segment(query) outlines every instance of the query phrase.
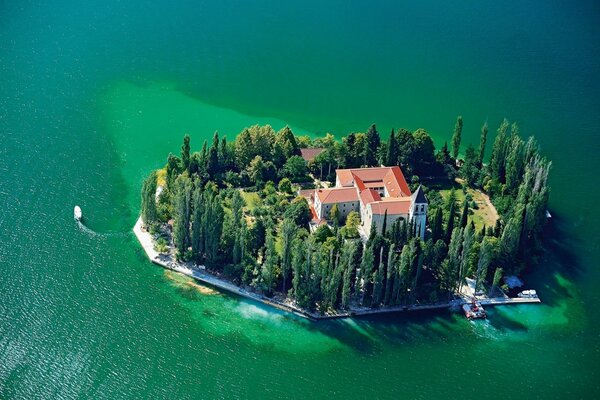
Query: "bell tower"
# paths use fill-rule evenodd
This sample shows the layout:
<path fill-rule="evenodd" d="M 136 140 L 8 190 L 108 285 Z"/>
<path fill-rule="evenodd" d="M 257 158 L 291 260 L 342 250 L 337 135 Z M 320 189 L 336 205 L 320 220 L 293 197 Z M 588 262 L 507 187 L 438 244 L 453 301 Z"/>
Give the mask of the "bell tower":
<path fill-rule="evenodd" d="M 411 196 L 411 205 L 410 209 L 409 214 L 410 221 L 414 224 L 415 228 L 416 235 L 422 239 L 424 239 L 425 232 L 426 228 L 427 214 L 428 203 L 426 198 L 420 185 L 415 192 Z"/>

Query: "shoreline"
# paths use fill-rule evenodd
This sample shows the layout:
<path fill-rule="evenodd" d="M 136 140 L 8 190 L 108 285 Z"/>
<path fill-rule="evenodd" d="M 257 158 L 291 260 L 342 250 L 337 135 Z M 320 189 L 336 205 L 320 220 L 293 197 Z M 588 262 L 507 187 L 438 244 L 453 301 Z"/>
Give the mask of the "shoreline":
<path fill-rule="evenodd" d="M 418 304 L 378 308 L 362 308 L 322 315 L 318 313 L 304 310 L 291 304 L 268 298 L 256 293 L 250 292 L 203 269 L 195 268 L 192 263 L 177 262 L 170 254 L 160 254 L 155 250 L 151 234 L 142 229 L 142 220 L 140 215 L 134 226 L 133 232 L 151 262 L 164 268 L 187 276 L 225 292 L 234 294 L 295 315 L 314 321 L 332 319 L 337 319 L 413 311 L 418 311 L 459 308 L 472 300 L 465 296 L 450 301 L 432 304 Z M 515 298 L 503 297 L 487 298 L 477 299 L 483 306 L 541 303 L 540 298 Z"/>

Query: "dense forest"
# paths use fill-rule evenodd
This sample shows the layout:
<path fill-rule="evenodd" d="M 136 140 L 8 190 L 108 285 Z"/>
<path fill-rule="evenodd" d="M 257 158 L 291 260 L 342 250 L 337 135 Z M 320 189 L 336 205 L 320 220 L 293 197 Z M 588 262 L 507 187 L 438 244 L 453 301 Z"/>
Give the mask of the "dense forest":
<path fill-rule="evenodd" d="M 233 142 L 215 133 L 211 145 L 205 141 L 200 151 L 191 152 L 189 135 L 184 137 L 180 157 L 170 154 L 163 169 L 153 172 L 144 182 L 142 190 L 142 220 L 156 238 L 156 250 L 167 251 L 172 241 L 177 258 L 198 263 L 240 285 L 245 285 L 267 296 L 286 296 L 295 300 L 298 306 L 310 310 L 346 309 L 358 306 L 374 307 L 439 301 L 451 298 L 466 277 L 475 278 L 478 290 L 496 290 L 505 275 L 517 275 L 539 255 L 548 197 L 547 178 L 551 163 L 540 155 L 538 144 L 533 137 L 523 141 L 516 124 L 504 120 L 497 131 L 488 162 L 484 163 L 488 130 L 487 123 L 482 126 L 479 149 L 469 145 L 459 160 L 463 122 L 458 116 L 449 148 L 446 143 L 436 152 L 433 141 L 425 129 L 392 131 L 384 141 L 373 124 L 365 133 L 350 133 L 339 141 L 330 134 L 318 139 L 294 135 L 288 126 L 276 132 L 269 126 L 253 126 L 242 131 Z M 413 191 L 420 183 L 429 199 L 428 229 L 424 241 L 414 236 L 410 224 L 399 221 L 379 234 L 373 230 L 365 244 L 360 240 L 357 229 L 361 218 L 353 211 L 344 221 L 335 206 L 329 216 L 330 226 L 321 225 L 312 233 L 307 230 L 311 215 L 306 198 L 295 195 L 298 187 L 312 187 L 315 178 L 322 181 L 335 180 L 335 168 L 400 165 Z M 474 188 L 489 194 L 501 217 L 495 225 L 477 229 L 469 216 L 474 206 L 467 197 L 460 204 L 453 188 L 445 199 L 428 184 L 453 183 L 458 177 L 463 189 Z M 325 149 L 308 164 L 300 155 L 300 148 L 316 147 Z M 156 201 L 157 184 L 163 189 Z"/>

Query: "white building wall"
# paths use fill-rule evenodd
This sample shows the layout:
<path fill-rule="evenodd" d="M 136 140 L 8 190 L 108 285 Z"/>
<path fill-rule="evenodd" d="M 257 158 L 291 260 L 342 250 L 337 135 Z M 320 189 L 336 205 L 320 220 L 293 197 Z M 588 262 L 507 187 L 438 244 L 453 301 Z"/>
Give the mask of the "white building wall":
<path fill-rule="evenodd" d="M 414 223 L 415 227 L 416 235 L 423 239 L 424 239 L 426 227 L 427 216 L 427 212 L 428 204 L 412 204 L 411 206 L 409 218 Z"/>

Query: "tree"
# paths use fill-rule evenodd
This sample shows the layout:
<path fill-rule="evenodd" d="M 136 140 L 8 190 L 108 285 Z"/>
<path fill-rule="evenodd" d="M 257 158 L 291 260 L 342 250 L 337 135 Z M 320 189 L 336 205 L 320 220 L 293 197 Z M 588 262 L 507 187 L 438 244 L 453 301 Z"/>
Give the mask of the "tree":
<path fill-rule="evenodd" d="M 458 116 L 457 119 L 454 129 L 454 132 L 452 138 L 452 157 L 456 159 L 458 156 L 460 147 L 462 130 L 463 128 L 463 121 L 462 116 Z"/>
<path fill-rule="evenodd" d="M 469 272 L 470 253 L 473 247 L 474 239 L 474 231 L 472 225 L 467 225 L 464 231 L 462 241 L 462 252 L 460 258 L 460 267 L 458 279 L 459 288 L 467 274 L 468 270 Z"/>
<path fill-rule="evenodd" d="M 347 216 L 345 225 L 342 229 L 342 234 L 345 238 L 350 239 L 359 237 L 358 227 L 361 223 L 360 216 L 357 211 L 351 211 Z"/>
<path fill-rule="evenodd" d="M 373 274 L 373 290 L 371 306 L 375 307 L 380 305 L 383 299 L 384 291 L 383 283 L 384 277 L 384 272 L 385 266 L 384 267 L 383 249 L 381 246 L 379 259 L 380 259 L 379 265 L 377 269 Z"/>
<path fill-rule="evenodd" d="M 363 159 L 364 165 L 369 166 L 377 166 L 377 157 L 380 144 L 380 137 L 378 132 L 377 132 L 375 124 L 372 124 L 369 128 L 365 135 L 364 149 L 363 152 L 364 157 Z"/>
<path fill-rule="evenodd" d="M 414 146 L 412 150 L 409 154 L 408 162 L 409 162 L 413 169 L 413 173 L 419 175 L 433 175 L 435 171 L 436 158 L 434 153 L 435 149 L 433 141 L 430 135 L 425 129 L 419 128 L 412 133 Z"/>
<path fill-rule="evenodd" d="M 175 182 L 174 205 L 174 211 L 173 240 L 178 253 L 178 258 L 184 258 L 190 242 L 190 232 L 189 232 L 191 212 L 191 206 L 192 186 L 191 179 L 184 173 L 177 178 Z"/>
<path fill-rule="evenodd" d="M 439 164 L 446 165 L 454 166 L 452 163 L 452 158 L 448 149 L 448 146 L 446 141 L 436 156 L 436 159 Z"/>
<path fill-rule="evenodd" d="M 284 217 L 292 219 L 298 227 L 305 227 L 310 222 L 311 218 L 311 214 L 310 209 L 306 200 L 304 197 L 299 196 L 294 199 L 284 213 Z"/>
<path fill-rule="evenodd" d="M 488 131 L 488 125 L 487 120 L 483 125 L 481 129 L 480 143 L 479 147 L 478 160 L 478 164 L 481 165 L 483 164 L 484 157 Z"/>
<path fill-rule="evenodd" d="M 387 259 L 386 272 L 386 278 L 384 296 L 383 301 L 384 305 L 389 305 L 392 299 L 393 289 L 395 282 L 396 275 L 395 271 L 396 257 L 395 245 L 392 243 L 390 246 Z"/>
<path fill-rule="evenodd" d="M 456 211 L 455 212 L 456 202 L 456 196 L 453 188 L 449 194 L 448 201 L 448 219 L 446 227 L 445 239 L 446 243 L 450 243 L 451 238 L 454 228 L 455 217 Z"/>
<path fill-rule="evenodd" d="M 329 218 L 332 222 L 335 229 L 337 230 L 341 222 L 341 215 L 337 204 L 334 204 L 330 211 L 329 216 Z"/>
<path fill-rule="evenodd" d="M 246 168 L 250 163 L 256 155 L 253 146 L 252 136 L 247 128 L 238 135 L 235 141 L 235 153 L 236 163 L 239 169 L 242 170 Z"/>
<path fill-rule="evenodd" d="M 278 188 L 279 192 L 287 194 L 291 194 L 292 192 L 292 187 L 290 179 L 286 178 L 283 178 L 279 183 Z"/>
<path fill-rule="evenodd" d="M 327 224 L 322 224 L 316 229 L 314 233 L 315 241 L 318 243 L 323 243 L 329 238 L 334 236 L 333 232 L 331 230 L 328 226 Z"/>
<path fill-rule="evenodd" d="M 218 133 L 216 130 L 213 137 L 212 145 L 208 153 L 207 166 L 207 171 L 208 175 L 212 178 L 220 172 L 219 167 L 219 138 Z"/>
<path fill-rule="evenodd" d="M 433 221 L 430 223 L 431 227 L 431 238 L 434 244 L 436 241 L 443 237 L 443 215 L 442 208 L 438 207 L 433 215 Z"/>
<path fill-rule="evenodd" d="M 398 161 L 398 146 L 396 141 L 394 129 L 392 129 L 388 140 L 387 147 L 387 151 L 385 165 L 388 166 L 392 166 L 397 165 Z"/>
<path fill-rule="evenodd" d="M 219 196 L 214 193 L 207 193 L 205 190 L 205 211 L 203 217 L 204 217 L 205 241 L 206 261 L 209 266 L 215 266 L 218 260 L 218 251 L 220 246 L 224 216 L 224 211 Z"/>
<path fill-rule="evenodd" d="M 291 179 L 296 179 L 305 177 L 307 172 L 306 163 L 304 159 L 300 156 L 294 155 L 287 159 L 283 167 L 283 171 L 285 175 Z"/>
<path fill-rule="evenodd" d="M 461 228 L 465 228 L 467 226 L 469 211 L 469 205 L 466 199 L 465 200 L 463 204 L 463 209 L 461 215 L 460 226 Z"/>
<path fill-rule="evenodd" d="M 191 242 L 192 246 L 192 251 L 197 262 L 201 264 L 204 254 L 205 234 L 206 235 L 203 216 L 205 211 L 205 207 L 203 195 L 201 188 L 197 187 L 193 193 L 193 203 L 192 226 Z"/>
<path fill-rule="evenodd" d="M 374 259 L 373 248 L 370 246 L 365 249 L 365 250 L 360 267 L 360 272 L 362 292 L 362 296 L 361 303 L 365 306 L 367 303 L 367 298 L 366 296 L 369 291 L 371 282 L 373 269 L 375 260 Z"/>
<path fill-rule="evenodd" d="M 250 163 L 247 168 L 248 175 L 252 181 L 256 182 L 257 185 L 261 185 L 265 182 L 267 173 L 265 164 L 261 156 L 257 155 Z"/>
<path fill-rule="evenodd" d="M 190 137 L 187 133 L 184 137 L 183 144 L 181 150 L 181 157 L 183 169 L 186 170 L 189 168 L 190 162 Z"/>
<path fill-rule="evenodd" d="M 462 282 L 460 278 L 462 272 L 460 269 L 462 260 L 463 228 L 458 227 L 453 230 L 451 240 L 448 249 L 448 263 L 446 269 L 445 286 L 448 291 L 455 292 L 459 287 Z"/>
<path fill-rule="evenodd" d="M 506 134 L 509 124 L 508 120 L 504 119 L 497 131 L 497 133 L 492 150 L 490 162 L 490 177 L 501 183 L 505 183 L 505 171 L 507 147 L 508 143 L 508 138 Z"/>
<path fill-rule="evenodd" d="M 525 167 L 525 143 L 518 135 L 518 129 L 517 125 L 513 123 L 511 136 L 508 145 L 506 160 L 506 174 L 505 178 L 506 184 L 506 191 L 514 193 L 517 189 L 523 176 Z"/>
<path fill-rule="evenodd" d="M 148 178 L 143 182 L 141 194 L 142 199 L 141 206 L 141 215 L 143 223 L 146 227 L 150 227 L 158 221 L 158 214 L 156 204 L 156 190 L 157 188 L 156 171 L 152 171 Z"/>
<path fill-rule="evenodd" d="M 288 218 L 284 218 L 281 230 L 281 257 L 282 285 L 282 292 L 286 295 L 286 284 L 292 268 L 293 250 L 293 242 L 298 232 L 298 228 L 292 219 Z"/>
<path fill-rule="evenodd" d="M 484 238 L 482 241 L 479 252 L 475 282 L 475 290 L 477 293 L 477 290 L 485 280 L 486 278 L 488 268 L 492 259 L 493 248 L 491 244 L 491 240 L 497 240 L 494 238 Z"/>
<path fill-rule="evenodd" d="M 278 261 L 278 257 L 275 248 L 275 241 L 273 235 L 269 232 L 266 239 L 266 247 L 264 261 L 261 270 L 261 275 L 263 283 L 263 287 L 265 292 L 268 297 L 272 295 L 273 284 L 276 278 L 276 273 Z"/>
<path fill-rule="evenodd" d="M 284 165 L 286 160 L 293 156 L 300 156 L 300 150 L 298 146 L 294 135 L 291 129 L 287 125 L 279 131 L 278 131 L 274 141 L 273 154 L 273 160 L 276 166 L 280 167 Z"/>
<path fill-rule="evenodd" d="M 460 170 L 462 178 L 465 179 L 468 186 L 473 187 L 477 182 L 479 175 L 479 166 L 478 156 L 476 155 L 474 147 L 471 145 L 469 145 L 466 150 L 465 155 L 465 159 L 463 164 Z"/>

